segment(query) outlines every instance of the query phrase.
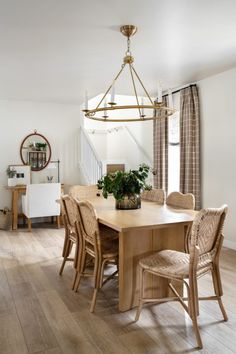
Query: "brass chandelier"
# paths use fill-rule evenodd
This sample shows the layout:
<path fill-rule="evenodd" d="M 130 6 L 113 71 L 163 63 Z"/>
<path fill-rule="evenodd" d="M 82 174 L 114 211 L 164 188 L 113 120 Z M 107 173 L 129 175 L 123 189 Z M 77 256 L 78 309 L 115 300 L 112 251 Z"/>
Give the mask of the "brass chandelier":
<path fill-rule="evenodd" d="M 121 68 L 97 105 L 95 109 L 88 109 L 88 99 L 86 94 L 85 103 L 85 108 L 83 111 L 86 117 L 96 121 L 109 122 L 130 122 L 145 121 L 159 119 L 162 117 L 168 117 L 175 113 L 175 108 L 165 106 L 162 100 L 162 91 L 160 86 L 158 92 L 158 100 L 153 101 L 133 66 L 134 58 L 131 54 L 130 47 L 130 37 L 134 35 L 137 31 L 137 27 L 132 25 L 126 25 L 119 28 L 122 34 L 127 37 L 127 49 Z M 126 66 L 128 66 L 132 83 L 136 104 L 128 105 L 118 105 L 115 101 L 115 84 Z M 137 110 L 137 116 L 121 117 L 114 118 L 108 115 L 113 111 L 124 111 L 126 112 L 130 110 Z M 148 100 L 148 104 L 144 104 L 143 99 L 140 101 L 137 92 L 136 83 L 135 81 L 139 82 L 143 89 Z M 151 110 L 153 114 L 145 116 L 145 110 Z"/>

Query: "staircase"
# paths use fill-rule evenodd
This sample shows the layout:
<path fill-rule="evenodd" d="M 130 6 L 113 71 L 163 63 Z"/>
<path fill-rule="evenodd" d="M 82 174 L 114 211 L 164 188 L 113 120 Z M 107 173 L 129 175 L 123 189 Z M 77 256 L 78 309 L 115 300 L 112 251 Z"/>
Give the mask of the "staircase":
<path fill-rule="evenodd" d="M 98 178 L 99 180 L 102 176 L 102 163 L 97 155 L 97 154 L 94 148 L 86 131 L 83 127 L 80 127 L 79 138 L 80 136 L 80 168 L 84 178 L 86 184 L 97 184 Z"/>
<path fill-rule="evenodd" d="M 125 164 L 125 169 L 135 169 L 141 163 L 146 163 L 152 167 L 152 158 L 142 145 L 141 145 L 136 136 L 129 127 L 123 125 L 108 129 L 90 129 L 86 130 L 83 126 L 80 129 L 79 143 L 80 147 L 80 167 L 82 183 L 85 184 L 96 184 L 98 179 L 112 167 L 118 165 Z M 109 147 L 109 149 L 105 157 L 103 150 L 98 147 L 99 142 L 103 143 L 105 139 Z M 100 139 L 94 139 L 93 136 L 98 136 L 99 133 Z M 97 151 L 100 151 L 101 156 L 98 156 Z"/>

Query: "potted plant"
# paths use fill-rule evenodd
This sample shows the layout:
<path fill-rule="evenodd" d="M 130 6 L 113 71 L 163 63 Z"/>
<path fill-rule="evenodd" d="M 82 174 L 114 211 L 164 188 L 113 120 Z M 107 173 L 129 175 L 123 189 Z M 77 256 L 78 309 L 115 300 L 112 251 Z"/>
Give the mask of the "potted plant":
<path fill-rule="evenodd" d="M 9 165 L 6 171 L 8 178 L 8 185 L 9 187 L 17 185 L 16 184 L 16 177 L 15 179 L 17 172 L 14 167 L 10 166 Z"/>
<path fill-rule="evenodd" d="M 39 151 L 45 151 L 47 146 L 47 143 L 42 143 L 38 142 L 34 145 L 36 145 L 36 150 Z"/>
<path fill-rule="evenodd" d="M 147 179 L 150 168 L 147 164 L 140 165 L 138 170 L 131 170 L 127 172 L 118 171 L 114 173 L 109 173 L 101 178 L 98 182 L 98 188 L 101 188 L 104 198 L 107 198 L 109 194 L 113 194 L 116 201 L 116 209 L 137 209 L 141 207 L 141 198 L 140 194 L 142 190 L 147 189 L 151 189 L 152 187 L 146 184 L 146 179 Z"/>

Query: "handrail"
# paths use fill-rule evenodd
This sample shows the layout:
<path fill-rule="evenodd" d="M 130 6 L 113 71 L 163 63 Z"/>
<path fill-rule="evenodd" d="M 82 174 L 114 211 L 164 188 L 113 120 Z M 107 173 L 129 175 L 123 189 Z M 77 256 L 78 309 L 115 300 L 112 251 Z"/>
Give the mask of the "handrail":
<path fill-rule="evenodd" d="M 81 125 L 80 130 L 85 137 L 91 150 L 92 150 L 95 157 L 97 161 L 100 161 L 100 159 L 93 145 L 92 144 L 88 134 L 86 130 L 85 130 Z"/>
<path fill-rule="evenodd" d="M 99 158 L 93 146 L 87 133 L 83 127 L 80 127 L 80 163 L 86 178 L 89 184 L 96 184 L 98 179 L 100 179 L 102 175 L 102 163 Z"/>

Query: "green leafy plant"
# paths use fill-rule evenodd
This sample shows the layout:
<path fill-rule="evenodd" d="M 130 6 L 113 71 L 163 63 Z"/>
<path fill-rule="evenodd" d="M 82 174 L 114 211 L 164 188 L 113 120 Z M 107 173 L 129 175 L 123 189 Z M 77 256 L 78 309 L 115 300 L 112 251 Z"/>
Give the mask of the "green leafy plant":
<path fill-rule="evenodd" d="M 109 194 L 113 194 L 114 198 L 119 201 L 123 199 L 126 196 L 131 197 L 135 195 L 140 194 L 142 190 L 146 189 L 150 190 L 152 187 L 146 184 L 146 180 L 151 167 L 145 164 L 141 164 L 138 170 L 131 170 L 127 172 L 119 171 L 113 173 L 109 173 L 100 179 L 97 184 L 98 188 L 102 189 L 102 193 L 105 199 Z"/>
<path fill-rule="evenodd" d="M 37 150 L 46 150 L 47 145 L 48 144 L 44 143 L 37 142 L 35 145 Z"/>
<path fill-rule="evenodd" d="M 6 173 L 8 177 L 9 178 L 14 178 L 16 176 L 17 172 L 13 167 L 8 166 L 7 171 L 6 169 Z"/>

